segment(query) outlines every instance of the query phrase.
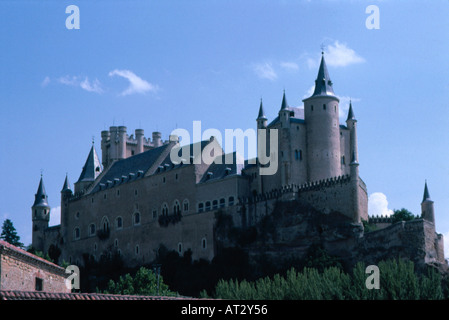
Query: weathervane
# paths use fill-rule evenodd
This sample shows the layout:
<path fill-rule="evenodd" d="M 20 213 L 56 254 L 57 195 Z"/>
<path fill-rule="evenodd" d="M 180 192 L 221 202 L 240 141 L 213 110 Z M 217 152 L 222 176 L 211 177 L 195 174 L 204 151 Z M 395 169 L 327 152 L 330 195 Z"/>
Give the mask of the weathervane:
<path fill-rule="evenodd" d="M 321 49 L 321 53 L 324 54 L 324 51 L 325 47 L 324 43 L 321 43 L 320 47 Z"/>

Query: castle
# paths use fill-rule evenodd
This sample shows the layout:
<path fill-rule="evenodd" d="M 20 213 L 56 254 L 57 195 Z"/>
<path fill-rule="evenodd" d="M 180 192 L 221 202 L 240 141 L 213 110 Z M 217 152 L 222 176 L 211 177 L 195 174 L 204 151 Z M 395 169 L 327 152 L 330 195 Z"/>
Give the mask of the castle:
<path fill-rule="evenodd" d="M 193 258 L 211 260 L 216 250 L 214 230 L 216 212 L 220 211 L 230 215 L 235 226 L 243 228 L 254 225 L 271 212 L 278 201 L 300 201 L 324 213 L 341 212 L 351 225 L 363 230 L 362 221 L 369 221 L 367 205 L 368 201 L 366 184 L 360 179 L 357 145 L 357 122 L 351 103 L 345 125 L 339 123 L 339 100 L 334 92 L 323 55 L 321 60 L 313 94 L 304 100 L 304 108 L 289 107 L 284 91 L 278 116 L 269 123 L 261 100 L 257 120 L 257 131 L 265 131 L 268 137 L 276 137 L 277 148 L 271 150 L 267 145 L 261 146 L 278 164 L 274 174 L 260 174 L 265 166 L 258 158 L 241 162 L 237 153 L 225 154 L 215 137 L 185 146 L 191 155 L 179 161 L 173 161 L 173 154 L 179 154 L 181 149 L 177 136 L 170 136 L 170 140 L 162 141 L 160 132 L 153 132 L 151 140 L 144 137 L 144 130 L 138 129 L 130 137 L 125 126 L 113 126 L 101 133 L 101 162 L 93 144 L 73 191 L 66 175 L 61 194 L 61 225 L 48 227 L 50 208 L 42 177 L 32 207 L 33 230 L 32 245 L 38 251 L 60 251 L 59 260 L 79 265 L 83 265 L 83 255 L 88 254 L 97 260 L 103 255 L 118 252 L 130 267 L 153 262 L 161 245 L 182 255 L 187 250 L 191 249 Z M 433 207 L 430 197 L 424 197 L 422 223 L 426 225 L 425 247 L 428 253 L 426 263 L 433 261 L 445 262 L 442 250 L 442 236 L 436 234 Z M 382 230 L 390 230 L 387 223 Z"/>

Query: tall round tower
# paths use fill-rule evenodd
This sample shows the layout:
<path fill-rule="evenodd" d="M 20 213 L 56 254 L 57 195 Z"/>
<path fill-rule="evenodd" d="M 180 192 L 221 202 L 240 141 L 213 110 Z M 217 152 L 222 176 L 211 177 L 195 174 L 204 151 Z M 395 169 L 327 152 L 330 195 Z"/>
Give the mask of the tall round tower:
<path fill-rule="evenodd" d="M 339 100 L 334 93 L 323 55 L 321 61 L 317 78 L 315 82 L 315 89 L 312 96 L 303 100 L 304 104 L 304 115 L 306 127 L 307 154 L 308 172 L 308 181 L 315 181 L 341 175 L 341 162 L 339 116 Z"/>
<path fill-rule="evenodd" d="M 46 193 L 44 185 L 42 175 L 41 177 L 39 185 L 32 208 L 32 225 L 33 223 L 32 232 L 32 246 L 35 250 L 40 251 L 44 251 L 44 235 L 45 231 L 48 227 L 50 216 L 50 207 L 48 203 L 48 197 Z"/>

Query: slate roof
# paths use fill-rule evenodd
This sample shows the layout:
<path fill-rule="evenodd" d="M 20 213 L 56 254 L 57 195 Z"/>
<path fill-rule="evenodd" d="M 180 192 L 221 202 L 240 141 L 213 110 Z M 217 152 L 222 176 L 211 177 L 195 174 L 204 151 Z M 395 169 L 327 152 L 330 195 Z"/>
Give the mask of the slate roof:
<path fill-rule="evenodd" d="M 222 179 L 229 176 L 238 174 L 239 176 L 245 164 L 241 163 L 237 164 L 237 157 L 242 158 L 235 152 L 232 153 L 227 155 L 229 156 L 232 155 L 232 163 L 226 163 L 226 155 L 224 154 L 217 158 L 221 158 L 221 163 L 217 163 L 214 161 L 209 167 L 200 181 L 200 183 Z M 241 158 L 240 162 L 244 162 Z"/>
<path fill-rule="evenodd" d="M 115 162 L 101 178 L 101 179 L 94 188 L 91 193 L 94 193 L 100 191 L 100 187 L 102 189 L 143 178 L 144 175 L 170 144 L 168 144 L 138 154 Z"/>
<path fill-rule="evenodd" d="M 49 207 L 48 200 L 48 199 L 44 185 L 43 181 L 43 177 L 41 175 L 41 177 L 38 189 L 36 194 L 35 195 L 35 200 L 33 206 L 34 207 L 38 207 L 36 206 L 43 207 Z"/>
<path fill-rule="evenodd" d="M 85 164 L 78 180 L 78 182 L 85 181 L 94 181 L 101 171 L 101 165 L 97 154 L 94 147 L 93 145 L 86 160 Z"/>
<path fill-rule="evenodd" d="M 315 96 L 326 95 L 335 96 L 332 85 L 332 82 L 329 76 L 327 68 L 324 57 L 324 55 L 322 55 L 321 61 L 318 73 L 317 78 L 315 81 L 315 88 L 312 97 Z"/>

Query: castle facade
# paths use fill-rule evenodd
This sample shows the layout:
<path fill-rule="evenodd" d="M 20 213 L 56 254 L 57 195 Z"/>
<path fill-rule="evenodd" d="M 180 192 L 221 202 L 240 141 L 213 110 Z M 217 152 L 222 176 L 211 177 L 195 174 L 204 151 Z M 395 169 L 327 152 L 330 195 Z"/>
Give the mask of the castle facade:
<path fill-rule="evenodd" d="M 361 226 L 368 218 L 366 185 L 359 176 L 357 141 L 357 123 L 351 103 L 345 124 L 339 124 L 339 100 L 334 92 L 323 55 L 312 96 L 303 100 L 304 108 L 289 107 L 284 91 L 278 116 L 269 123 L 261 101 L 256 121 L 258 131 L 265 130 L 269 141 L 270 135 L 277 133 L 277 148 L 272 150 L 268 144 L 263 147 L 277 164 L 275 174 L 261 174 L 265 164 L 257 159 L 253 161 L 239 161 L 240 157 L 237 153 L 225 154 L 215 137 L 185 146 L 191 153 L 180 161 L 173 161 L 173 154 L 179 154 L 181 149 L 177 137 L 172 135 L 168 141 L 162 141 L 160 132 L 153 132 L 152 139 L 145 138 L 143 129 L 135 130 L 135 135 L 128 136 L 125 126 L 113 126 L 101 133 L 101 162 L 93 144 L 78 180 L 72 188 L 66 175 L 61 194 L 61 224 L 48 227 L 50 208 L 42 177 L 32 207 L 33 238 L 32 245 L 38 251 L 60 250 L 60 259 L 80 266 L 83 262 L 83 255 L 87 254 L 97 259 L 117 251 L 130 267 L 154 261 L 161 245 L 182 255 L 187 250 L 191 249 L 193 258 L 211 260 L 217 251 L 214 230 L 216 212 L 221 211 L 230 215 L 235 225 L 242 228 L 253 225 L 272 212 L 276 200 L 299 200 L 325 213 L 338 211 L 347 217 L 349 222 Z M 430 215 L 430 203 L 425 203 L 426 215 Z"/>

